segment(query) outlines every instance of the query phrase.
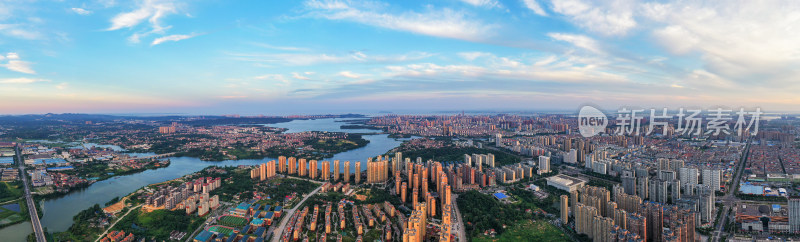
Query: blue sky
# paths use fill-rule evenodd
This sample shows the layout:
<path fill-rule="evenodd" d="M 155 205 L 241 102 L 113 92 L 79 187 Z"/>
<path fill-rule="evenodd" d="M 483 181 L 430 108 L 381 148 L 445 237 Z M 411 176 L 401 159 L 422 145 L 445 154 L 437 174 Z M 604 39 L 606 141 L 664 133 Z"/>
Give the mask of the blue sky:
<path fill-rule="evenodd" d="M 766 110 L 797 111 L 800 53 L 800 1 L 663 1 L 509 0 L 390 1 L 330 0 L 282 1 L 171 1 L 167 0 L 121 1 L 0 1 L 0 114 L 63 112 L 113 113 L 270 114 L 337 112 L 472 110 L 576 110 L 581 104 L 590 103 L 607 108 L 632 105 L 646 107 L 760 107 Z"/>

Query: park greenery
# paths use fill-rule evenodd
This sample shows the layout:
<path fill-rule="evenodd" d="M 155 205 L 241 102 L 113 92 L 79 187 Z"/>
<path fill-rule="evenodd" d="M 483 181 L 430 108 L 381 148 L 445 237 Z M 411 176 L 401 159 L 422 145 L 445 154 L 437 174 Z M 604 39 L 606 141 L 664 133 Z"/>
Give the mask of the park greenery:
<path fill-rule="evenodd" d="M 520 220 L 525 219 L 528 215 L 513 205 L 502 203 L 489 196 L 476 191 L 469 191 L 459 196 L 457 200 L 457 204 L 462 216 L 467 235 L 473 237 L 487 230 L 493 229 L 498 233 L 505 231 L 505 226 L 510 226 Z"/>
<path fill-rule="evenodd" d="M 534 182 L 549 195 L 543 198 L 539 198 L 522 184 L 513 185 L 506 188 L 506 193 L 510 197 L 501 202 L 492 196 L 475 191 L 470 191 L 460 195 L 457 200 L 457 205 L 461 212 L 464 221 L 468 236 L 474 237 L 492 229 L 500 236 L 497 241 L 514 241 L 515 236 L 520 236 L 520 231 L 514 232 L 515 228 L 509 228 L 520 223 L 529 223 L 534 219 L 544 218 L 549 214 L 558 214 L 559 210 L 558 206 L 560 195 L 566 195 L 566 192 L 545 185 L 543 180 L 538 180 Z M 565 235 L 559 230 L 554 228 L 553 234 L 546 233 L 535 235 L 549 237 L 546 241 L 558 240 Z M 504 235 L 507 229 L 511 229 L 508 236 Z M 535 224 L 540 227 L 545 225 Z"/>
<path fill-rule="evenodd" d="M 202 177 L 221 178 L 222 180 L 220 187 L 210 192 L 210 195 L 219 195 L 220 201 L 231 201 L 234 197 L 238 197 L 241 199 L 248 199 L 252 198 L 252 192 L 255 182 L 254 180 L 250 178 L 250 173 L 249 169 L 242 169 L 234 167 L 220 167 L 212 166 L 196 173 L 194 177 Z M 216 172 L 217 168 L 222 170 L 225 172 Z"/>
<path fill-rule="evenodd" d="M 284 146 L 277 146 L 262 150 L 254 149 L 250 148 L 258 145 L 255 143 L 247 143 L 239 142 L 224 148 L 214 149 L 208 149 L 194 148 L 183 151 L 178 150 L 187 140 L 172 140 L 154 144 L 149 151 L 159 153 L 176 152 L 175 156 L 197 157 L 202 160 L 215 161 L 246 159 L 261 159 L 267 157 L 274 157 L 283 156 L 319 160 L 332 157 L 338 153 L 366 146 L 370 142 L 358 134 L 347 134 L 345 138 L 329 138 L 327 139 L 315 138 L 304 140 L 305 144 L 310 146 L 313 149 L 295 149 Z"/>
<path fill-rule="evenodd" d="M 187 215 L 183 210 L 157 210 L 150 212 L 145 212 L 137 209 L 131 211 L 128 215 L 121 219 L 111 230 L 122 230 L 128 233 L 132 233 L 138 238 L 147 238 L 148 240 L 165 241 L 169 238 L 171 231 L 178 231 L 190 233 L 204 222 L 204 219 L 195 215 Z"/>
<path fill-rule="evenodd" d="M 162 165 L 157 162 L 152 162 L 138 169 L 132 169 L 128 167 L 124 167 L 118 166 L 114 168 L 111 167 L 108 162 L 97 161 L 95 162 L 91 162 L 80 164 L 78 163 L 74 164 L 75 169 L 63 171 L 59 172 L 67 174 L 77 176 L 85 179 L 94 178 L 98 181 L 106 180 L 115 176 L 119 176 L 132 174 L 144 171 L 150 169 L 156 169 L 166 167 L 169 165 Z"/>
<path fill-rule="evenodd" d="M 480 235 L 472 239 L 473 242 L 486 242 L 490 241 L 495 242 L 499 242 L 534 241 L 571 241 L 566 235 L 553 225 L 547 222 L 539 220 L 535 222 L 529 221 L 518 223 L 507 229 L 507 231 L 494 238 L 484 235 Z"/>
<path fill-rule="evenodd" d="M 318 187 L 319 184 L 304 180 L 288 178 L 281 178 L 277 179 L 273 179 L 265 183 L 260 183 L 256 190 L 268 196 L 271 199 L 262 199 L 262 204 L 274 204 L 274 202 L 281 202 L 285 198 L 295 193 L 298 195 L 309 193 Z"/>

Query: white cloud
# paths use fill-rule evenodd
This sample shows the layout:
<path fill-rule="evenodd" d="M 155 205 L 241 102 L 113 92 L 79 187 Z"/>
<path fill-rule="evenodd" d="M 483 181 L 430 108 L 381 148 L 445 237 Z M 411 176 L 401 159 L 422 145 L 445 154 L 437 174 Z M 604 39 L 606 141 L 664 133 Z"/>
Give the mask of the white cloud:
<path fill-rule="evenodd" d="M 728 79 L 752 83 L 755 79 L 763 82 L 778 81 L 794 84 L 796 80 L 788 77 L 800 75 L 796 66 L 800 66 L 800 1 L 768 1 L 764 2 L 740 0 L 722 2 L 708 1 L 681 1 L 662 4 L 658 3 L 647 3 L 642 5 L 642 15 L 654 23 L 652 35 L 656 42 L 673 54 L 680 55 L 699 53 L 707 71 Z"/>
<path fill-rule="evenodd" d="M 64 82 L 62 83 L 61 83 L 55 86 L 57 89 L 62 90 L 67 89 L 68 85 L 68 83 Z"/>
<path fill-rule="evenodd" d="M 624 35 L 638 24 L 633 16 L 634 10 L 637 6 L 635 0 L 618 0 L 596 1 L 574 0 L 553 0 L 552 3 L 554 12 L 567 16 L 571 22 L 581 27 L 603 35 Z"/>
<path fill-rule="evenodd" d="M 291 84 L 291 81 L 284 77 L 283 75 L 279 74 L 266 74 L 264 75 L 257 76 L 252 78 L 257 80 L 276 81 L 281 83 L 279 84 L 283 86 Z"/>
<path fill-rule="evenodd" d="M 486 24 L 474 18 L 468 17 L 465 13 L 445 8 L 440 10 L 429 8 L 424 12 L 407 11 L 402 13 L 390 13 L 381 11 L 376 3 L 329 0 L 309 0 L 305 5 L 312 11 L 309 15 L 332 20 L 344 20 L 389 29 L 431 36 L 474 41 L 483 40 L 490 36 L 495 28 L 494 25 Z"/>
<path fill-rule="evenodd" d="M 536 0 L 522 0 L 524 4 L 527 8 L 531 10 L 538 15 L 543 16 L 548 16 L 548 15 L 541 6 Z"/>
<path fill-rule="evenodd" d="M 0 62 L 0 67 L 4 67 L 9 70 L 29 74 L 35 74 L 36 72 L 32 69 L 31 65 L 32 63 L 25 61 L 20 60 L 20 56 L 17 53 L 11 52 L 6 54 L 5 58 L 0 58 L 0 60 L 7 59 L 8 61 L 4 64 Z"/>
<path fill-rule="evenodd" d="M 139 3 L 138 8 L 132 11 L 118 14 L 111 19 L 111 25 L 107 30 L 117 30 L 123 28 L 130 28 L 135 26 L 147 19 L 150 23 L 153 29 L 158 30 L 163 28 L 160 23 L 160 19 L 169 14 L 176 13 L 177 9 L 174 3 L 168 1 L 150 0 L 144 0 Z"/>
<path fill-rule="evenodd" d="M 172 35 L 160 37 L 153 40 L 151 44 L 151 46 L 153 46 L 169 41 L 177 42 L 178 41 L 187 39 L 192 38 L 198 36 L 198 34 L 193 34 L 185 35 L 175 34 L 177 35 Z"/>
<path fill-rule="evenodd" d="M 89 15 L 93 12 L 82 8 L 71 8 L 72 11 L 80 15 Z"/>
<path fill-rule="evenodd" d="M 609 68 L 598 59 L 586 58 L 565 58 L 555 59 L 551 56 L 547 57 L 536 58 L 525 61 L 507 57 L 494 57 L 483 65 L 441 65 L 430 63 L 411 64 L 403 66 L 386 66 L 390 76 L 426 79 L 436 77 L 448 80 L 459 80 L 477 82 L 482 82 L 486 79 L 494 79 L 506 81 L 556 82 L 563 83 L 615 83 L 628 82 L 628 77 L 618 74 L 613 69 Z"/>
<path fill-rule="evenodd" d="M 37 31 L 29 24 L 0 24 L 0 33 L 17 38 L 23 39 L 32 40 L 42 39 L 42 34 Z"/>
<path fill-rule="evenodd" d="M 360 78 L 362 76 L 359 74 L 353 73 L 349 71 L 341 71 L 343 72 L 339 72 L 338 75 L 341 76 L 349 78 L 356 79 Z"/>
<path fill-rule="evenodd" d="M 300 80 L 310 80 L 310 78 L 305 76 L 303 76 L 300 74 L 296 72 L 292 72 L 291 75 L 292 73 L 292 78 L 294 78 Z"/>
<path fill-rule="evenodd" d="M 386 56 L 374 55 L 376 56 L 367 55 L 361 52 L 354 52 L 346 55 L 332 54 L 289 53 L 270 54 L 234 53 L 230 55 L 236 60 L 253 62 L 295 66 L 303 66 L 327 63 L 389 63 L 409 61 L 424 59 L 434 55 L 426 52 L 412 52 L 407 54 L 391 56 Z"/>
<path fill-rule="evenodd" d="M 25 78 L 2 78 L 4 79 L 0 79 L 0 84 L 27 84 L 39 82 L 49 82 L 50 80 L 43 79 Z"/>
<path fill-rule="evenodd" d="M 37 73 L 31 68 L 31 63 L 26 61 L 12 60 L 7 63 L 2 66 L 4 66 L 8 69 L 12 71 L 14 71 L 29 74 L 33 74 Z"/>
<path fill-rule="evenodd" d="M 548 33 L 547 35 L 552 38 L 556 40 L 568 42 L 576 46 L 590 51 L 598 54 L 602 54 L 604 53 L 597 42 L 593 39 L 583 35 L 579 35 L 559 33 Z"/>
<path fill-rule="evenodd" d="M 127 28 L 136 30 L 126 39 L 132 43 L 138 43 L 144 38 L 151 35 L 161 35 L 151 42 L 151 46 L 159 44 L 165 41 L 177 41 L 179 37 L 187 37 L 186 35 L 176 35 L 164 36 L 172 26 L 163 24 L 162 20 L 166 17 L 172 14 L 177 14 L 182 8 L 182 3 L 171 0 L 139 0 L 133 10 L 117 14 L 110 20 L 111 26 L 105 30 L 112 31 Z M 143 27 L 139 27 L 143 22 L 148 22 Z"/>
<path fill-rule="evenodd" d="M 474 6 L 481 7 L 489 7 L 487 8 L 501 7 L 501 5 L 495 0 L 460 0 L 463 2 Z"/>
<path fill-rule="evenodd" d="M 481 57 L 492 56 L 492 54 L 487 52 L 461 52 L 457 54 L 464 59 L 469 61 L 473 61 L 476 59 Z"/>
<path fill-rule="evenodd" d="M 310 49 L 302 47 L 284 46 L 278 46 L 272 45 L 265 43 L 253 43 L 253 45 L 265 48 L 278 50 L 287 51 L 310 51 Z"/>
<path fill-rule="evenodd" d="M 218 96 L 219 98 L 224 99 L 245 99 L 249 97 L 245 95 L 229 95 L 227 96 Z"/>

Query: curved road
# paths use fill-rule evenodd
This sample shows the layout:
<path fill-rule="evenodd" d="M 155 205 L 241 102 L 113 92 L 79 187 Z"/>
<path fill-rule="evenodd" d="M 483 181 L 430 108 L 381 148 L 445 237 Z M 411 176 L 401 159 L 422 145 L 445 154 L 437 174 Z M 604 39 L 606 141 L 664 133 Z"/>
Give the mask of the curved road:
<path fill-rule="evenodd" d="M 126 214 L 125 214 L 111 224 L 95 241 L 98 241 L 104 237 L 114 226 L 131 212 L 136 209 L 142 206 L 143 205 L 139 205 L 137 206 L 132 208 L 127 211 Z"/>
<path fill-rule="evenodd" d="M 277 233 L 273 235 L 272 241 L 275 242 L 279 241 L 282 235 L 282 233 L 286 225 L 295 212 L 299 206 L 303 204 L 307 199 L 317 193 L 322 187 L 323 186 L 320 186 L 314 190 L 303 198 L 300 202 L 285 215 L 286 216 L 282 215 L 283 218 L 280 225 L 276 229 Z"/>

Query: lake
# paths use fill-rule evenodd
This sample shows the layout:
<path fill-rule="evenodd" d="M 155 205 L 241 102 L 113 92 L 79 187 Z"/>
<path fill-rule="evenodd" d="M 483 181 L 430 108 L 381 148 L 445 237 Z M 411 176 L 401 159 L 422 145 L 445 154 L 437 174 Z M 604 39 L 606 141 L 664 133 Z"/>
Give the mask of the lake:
<path fill-rule="evenodd" d="M 72 217 L 79 212 L 96 204 L 102 205 L 114 198 L 124 196 L 150 184 L 171 180 L 200 170 L 211 165 L 226 166 L 251 165 L 259 164 L 271 160 L 277 160 L 277 158 L 268 158 L 253 160 L 232 160 L 216 162 L 202 161 L 196 158 L 186 157 L 172 157 L 170 166 L 129 175 L 114 177 L 94 184 L 85 189 L 73 192 L 63 197 L 44 201 L 43 208 L 42 226 L 51 232 L 67 230 L 72 223 Z M 367 158 L 383 154 L 401 144 L 405 139 L 388 138 L 388 134 L 363 135 L 370 142 L 364 147 L 336 154 L 333 158 L 326 160 L 357 161 L 365 163 Z M 316 119 L 314 120 L 294 120 L 290 122 L 266 125 L 273 127 L 287 128 L 287 132 L 322 131 L 360 133 L 374 133 L 376 130 L 354 129 L 340 129 L 340 125 L 347 123 L 337 121 L 346 119 Z M 25 236 L 31 232 L 31 227 L 29 223 L 22 223 L 28 226 L 24 229 L 18 225 L 0 229 L 0 237 L 5 241 L 24 241 Z M 362 169 L 366 169 L 366 164 L 361 164 Z"/>

